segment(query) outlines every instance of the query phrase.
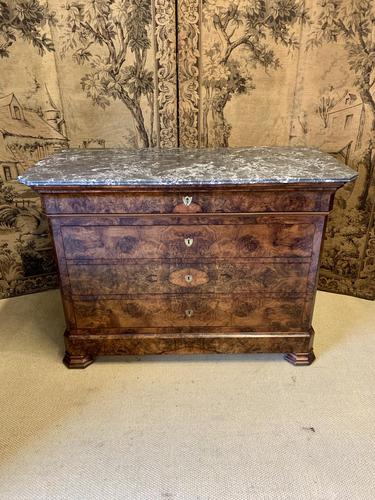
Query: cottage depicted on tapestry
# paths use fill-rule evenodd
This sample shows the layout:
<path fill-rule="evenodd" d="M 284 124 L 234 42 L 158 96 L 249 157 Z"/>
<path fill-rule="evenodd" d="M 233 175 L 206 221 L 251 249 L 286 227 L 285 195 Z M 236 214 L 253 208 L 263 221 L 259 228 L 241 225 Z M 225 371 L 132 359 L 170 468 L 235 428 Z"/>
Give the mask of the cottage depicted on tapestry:
<path fill-rule="evenodd" d="M 366 123 L 365 107 L 362 100 L 358 94 L 353 91 L 347 91 L 327 113 L 327 127 L 326 134 L 327 142 L 322 145 L 322 149 L 334 155 L 346 163 L 348 163 L 353 153 L 361 148 L 364 130 Z"/>
<path fill-rule="evenodd" d="M 54 103 L 46 89 L 47 98 L 42 109 L 33 110 L 23 106 L 17 96 L 12 93 L 8 95 L 0 97 L 0 176 L 5 181 L 14 180 L 22 172 L 36 161 L 67 146 L 68 142 L 65 132 L 65 123 L 60 110 Z"/>

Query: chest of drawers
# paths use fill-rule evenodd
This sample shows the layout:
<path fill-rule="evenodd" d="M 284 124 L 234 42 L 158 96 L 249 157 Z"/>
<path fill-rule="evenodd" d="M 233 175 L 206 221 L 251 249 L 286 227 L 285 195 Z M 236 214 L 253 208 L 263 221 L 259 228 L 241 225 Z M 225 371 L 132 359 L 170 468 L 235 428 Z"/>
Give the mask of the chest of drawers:
<path fill-rule="evenodd" d="M 67 328 L 65 334 L 66 353 L 64 361 L 69 368 L 84 368 L 100 355 L 128 354 L 281 352 L 293 364 L 309 364 L 314 360 L 312 317 L 320 252 L 326 218 L 332 206 L 334 190 L 356 177 L 353 171 L 327 155 L 306 149 L 247 148 L 218 150 L 129 152 L 118 150 L 66 151 L 42 161 L 20 179 L 40 192 L 44 209 L 49 218 L 58 262 Z"/>

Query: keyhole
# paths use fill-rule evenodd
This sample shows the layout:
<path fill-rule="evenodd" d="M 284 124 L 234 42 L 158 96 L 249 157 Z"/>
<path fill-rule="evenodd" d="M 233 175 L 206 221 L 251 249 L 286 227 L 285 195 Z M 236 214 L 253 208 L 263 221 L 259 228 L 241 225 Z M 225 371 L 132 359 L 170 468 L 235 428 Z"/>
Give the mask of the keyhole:
<path fill-rule="evenodd" d="M 194 239 L 193 241 L 193 238 L 185 238 L 185 240 L 184 240 L 187 247 L 191 247 L 193 243 Z"/>
<path fill-rule="evenodd" d="M 185 206 L 189 206 L 192 202 L 192 196 L 184 196 L 183 198 L 183 202 Z"/>
<path fill-rule="evenodd" d="M 193 280 L 193 276 L 190 274 L 186 275 L 185 274 L 185 279 L 187 283 L 191 283 Z"/>
<path fill-rule="evenodd" d="M 193 310 L 191 309 L 187 309 L 186 311 L 185 309 L 185 314 L 187 317 L 191 317 L 193 314 Z"/>

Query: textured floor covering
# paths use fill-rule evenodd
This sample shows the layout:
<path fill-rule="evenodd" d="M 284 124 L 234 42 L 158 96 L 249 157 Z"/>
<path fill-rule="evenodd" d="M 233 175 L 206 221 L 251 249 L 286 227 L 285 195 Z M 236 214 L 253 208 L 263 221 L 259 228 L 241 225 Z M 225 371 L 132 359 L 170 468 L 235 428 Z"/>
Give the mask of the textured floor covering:
<path fill-rule="evenodd" d="M 0 499 L 14 500 L 179 499 L 221 500 L 254 499 L 326 499 L 375 499 L 375 302 L 319 292 L 314 316 L 317 361 L 310 367 L 293 367 L 276 355 L 123 358 L 100 359 L 84 371 L 69 371 L 61 364 L 63 320 L 58 291 L 54 291 L 0 301 L 0 347 L 1 351 L 0 382 Z"/>

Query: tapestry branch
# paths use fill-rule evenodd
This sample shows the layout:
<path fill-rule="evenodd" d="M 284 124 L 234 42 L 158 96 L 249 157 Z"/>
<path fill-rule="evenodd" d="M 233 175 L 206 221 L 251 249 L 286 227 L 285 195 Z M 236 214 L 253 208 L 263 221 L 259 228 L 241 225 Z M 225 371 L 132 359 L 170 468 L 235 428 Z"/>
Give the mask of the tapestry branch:
<path fill-rule="evenodd" d="M 151 0 L 91 0 L 83 4 L 75 1 L 65 6 L 64 24 L 70 28 L 62 34 L 63 55 L 70 53 L 75 61 L 88 67 L 88 72 L 81 78 L 81 86 L 93 103 L 104 108 L 110 105 L 111 100 L 120 100 L 132 115 L 138 135 L 140 147 L 149 147 L 154 145 L 153 127 L 146 127 L 142 106 L 150 107 L 153 102 L 154 85 L 152 72 L 145 67 L 150 46 L 148 31 L 151 24 Z M 154 111 L 150 109 L 152 116 Z"/>
<path fill-rule="evenodd" d="M 309 49 L 321 46 L 323 42 L 332 43 L 342 42 L 347 54 L 349 67 L 355 75 L 355 84 L 363 102 L 366 106 L 371 117 L 371 135 L 375 138 L 375 100 L 371 90 L 375 81 L 375 41 L 373 37 L 375 21 L 375 14 L 372 2 L 368 0 L 354 1 L 348 2 L 344 0 L 319 0 L 318 5 L 320 12 L 312 28 L 306 49 Z M 366 203 L 375 165 L 374 140 L 370 139 L 362 161 L 366 167 L 363 188 L 358 199 L 358 208 L 363 209 Z"/>
<path fill-rule="evenodd" d="M 55 24 L 55 14 L 49 11 L 46 3 L 38 0 L 16 0 L 12 2 L 6 1 L 0 1 L 0 58 L 9 57 L 11 48 L 18 38 L 25 40 L 32 44 L 38 51 L 40 55 L 44 55 L 46 52 L 54 50 L 53 42 L 44 31 L 49 22 Z"/>
<path fill-rule="evenodd" d="M 301 2 L 294 0 L 282 0 L 274 1 L 268 0 L 256 1 L 241 0 L 237 2 L 231 2 L 223 6 L 212 0 L 205 3 L 205 17 L 204 21 L 208 30 L 215 30 L 214 42 L 203 51 L 209 63 L 205 65 L 203 82 L 205 94 L 205 103 L 203 107 L 203 132 L 201 140 L 203 146 L 227 146 L 231 128 L 224 115 L 225 105 L 237 94 L 249 93 L 254 87 L 252 69 L 256 67 L 263 67 L 265 71 L 274 70 L 280 67 L 280 62 L 274 50 L 274 45 L 278 44 L 292 50 L 297 47 L 298 43 L 293 31 L 295 26 L 299 23 L 304 23 L 308 21 L 308 15 Z"/>

